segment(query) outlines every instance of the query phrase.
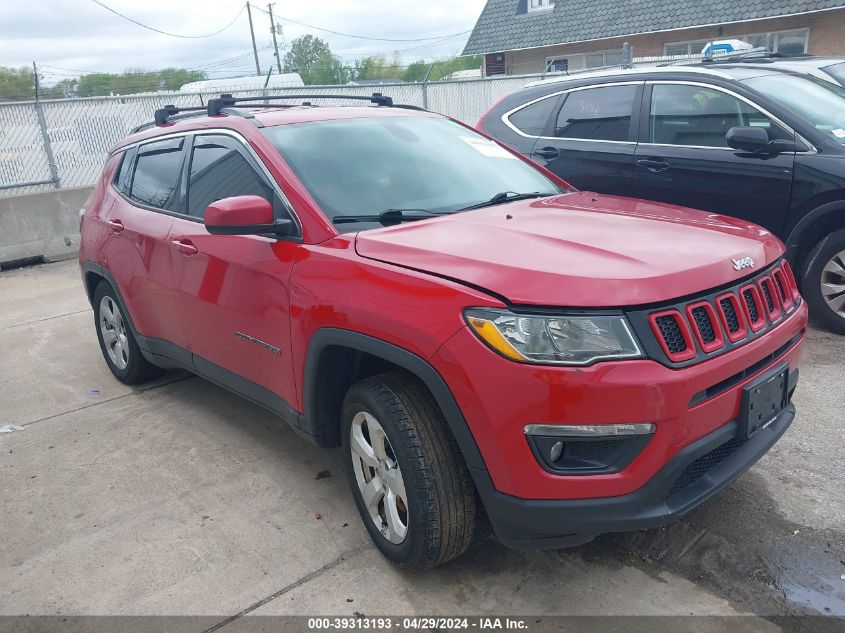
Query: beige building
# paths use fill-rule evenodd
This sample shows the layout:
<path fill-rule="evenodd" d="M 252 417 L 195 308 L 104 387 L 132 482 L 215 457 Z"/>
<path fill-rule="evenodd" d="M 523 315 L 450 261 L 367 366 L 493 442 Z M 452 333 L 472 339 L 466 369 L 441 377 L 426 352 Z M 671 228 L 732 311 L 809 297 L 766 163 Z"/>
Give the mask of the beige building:
<path fill-rule="evenodd" d="M 464 50 L 464 54 L 485 54 L 485 75 L 561 72 L 612 65 L 621 63 L 623 42 L 631 43 L 634 57 L 698 54 L 712 40 L 740 39 L 754 46 L 770 46 L 774 51 L 788 54 L 845 55 L 845 2 L 825 0 L 808 1 L 778 0 L 755 2 L 731 0 L 488 0 Z"/>

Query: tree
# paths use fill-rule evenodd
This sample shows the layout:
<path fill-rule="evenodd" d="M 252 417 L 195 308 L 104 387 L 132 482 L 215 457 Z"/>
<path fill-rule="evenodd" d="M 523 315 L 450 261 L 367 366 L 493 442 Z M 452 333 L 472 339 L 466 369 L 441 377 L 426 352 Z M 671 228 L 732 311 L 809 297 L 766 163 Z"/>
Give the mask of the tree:
<path fill-rule="evenodd" d="M 310 85 L 321 85 L 345 83 L 349 80 L 348 70 L 344 67 L 340 58 L 333 54 L 327 42 L 311 35 L 306 35 L 295 38 L 283 59 L 284 72 L 297 72 L 302 78 L 304 83 Z"/>
<path fill-rule="evenodd" d="M 0 101 L 11 101 L 32 100 L 35 96 L 35 78 L 33 70 L 27 67 L 16 68 L 0 67 Z"/>
<path fill-rule="evenodd" d="M 453 73 L 461 70 L 480 69 L 483 63 L 483 58 L 479 55 L 474 56 L 465 56 L 461 57 L 455 56 L 442 58 L 438 59 L 433 62 L 427 62 L 420 60 L 409 65 L 404 74 L 405 81 L 423 81 L 428 74 L 428 81 L 436 81 L 446 78 Z"/>
<path fill-rule="evenodd" d="M 61 99 L 75 97 L 78 92 L 78 79 L 63 79 L 55 84 L 55 85 L 45 90 L 45 93 L 48 98 L 55 99 Z"/>
<path fill-rule="evenodd" d="M 396 53 L 393 60 L 389 61 L 383 56 L 371 56 L 355 61 L 351 74 L 353 80 L 372 80 L 395 81 L 402 81 L 403 79 L 401 60 Z"/>
<path fill-rule="evenodd" d="M 148 92 L 178 90 L 183 84 L 206 79 L 206 73 L 184 69 L 168 68 L 157 71 L 129 70 L 121 74 L 105 73 L 93 73 L 81 76 L 76 85 L 76 95 L 83 97 L 134 94 Z"/>

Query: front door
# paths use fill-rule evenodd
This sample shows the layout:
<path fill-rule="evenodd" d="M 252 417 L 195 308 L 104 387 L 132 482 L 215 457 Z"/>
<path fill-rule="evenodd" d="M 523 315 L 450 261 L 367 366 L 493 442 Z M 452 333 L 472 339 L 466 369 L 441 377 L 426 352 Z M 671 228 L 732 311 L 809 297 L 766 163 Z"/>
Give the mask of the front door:
<path fill-rule="evenodd" d="M 254 156 L 240 140 L 230 135 L 209 133 L 195 136 L 187 169 L 187 188 L 186 215 L 175 219 L 170 233 L 176 290 L 182 323 L 197 370 L 257 400 L 254 384 L 268 390 L 292 406 L 296 404 L 290 348 L 289 280 L 299 243 L 260 236 L 231 236 L 209 235 L 202 222 L 205 208 L 216 200 L 239 195 L 259 195 L 272 202 L 278 218 L 290 216 L 281 198 Z"/>
<path fill-rule="evenodd" d="M 578 189 L 618 195 L 630 195 L 633 184 L 633 165 L 637 119 L 631 115 L 639 106 L 643 82 L 627 82 L 620 84 L 575 89 L 563 94 L 556 114 L 552 116 L 543 135 L 534 144 L 531 158 L 555 173 Z"/>
<path fill-rule="evenodd" d="M 795 153 L 761 155 L 735 150 L 727 146 L 725 137 L 729 129 L 739 125 L 765 128 L 771 138 L 794 140 L 794 134 L 744 98 L 719 88 L 702 84 L 671 82 L 656 82 L 647 86 L 640 142 L 636 152 L 637 197 L 745 218 L 778 233 L 783 224 L 790 200 Z"/>

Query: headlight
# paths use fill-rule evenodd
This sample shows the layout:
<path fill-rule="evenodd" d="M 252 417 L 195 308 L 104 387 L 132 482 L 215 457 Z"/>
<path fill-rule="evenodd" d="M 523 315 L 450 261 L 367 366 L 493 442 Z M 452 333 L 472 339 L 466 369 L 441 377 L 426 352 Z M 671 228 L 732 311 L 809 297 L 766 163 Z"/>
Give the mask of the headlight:
<path fill-rule="evenodd" d="M 644 356 L 624 315 L 568 315 L 564 316 L 522 315 L 505 310 L 472 308 L 465 310 L 465 317 L 472 330 L 491 348 L 507 358 L 519 362 L 542 364 L 585 365 L 600 360 L 635 358 Z"/>

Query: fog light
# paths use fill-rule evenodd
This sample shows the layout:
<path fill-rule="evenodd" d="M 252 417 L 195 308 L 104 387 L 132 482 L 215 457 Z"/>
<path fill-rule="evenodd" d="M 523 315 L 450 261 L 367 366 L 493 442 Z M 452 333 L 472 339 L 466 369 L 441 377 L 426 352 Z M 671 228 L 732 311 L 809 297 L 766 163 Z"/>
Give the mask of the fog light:
<path fill-rule="evenodd" d="M 641 423 L 598 425 L 559 425 L 541 424 L 527 425 L 524 429 L 529 444 L 540 465 L 548 472 L 561 475 L 587 475 L 616 473 L 627 467 L 649 442 L 656 429 L 655 424 Z"/>
<path fill-rule="evenodd" d="M 645 435 L 655 433 L 655 424 L 639 423 L 632 424 L 573 425 L 530 424 L 524 427 L 525 435 L 540 435 L 562 437 L 604 437 L 634 435 Z"/>

